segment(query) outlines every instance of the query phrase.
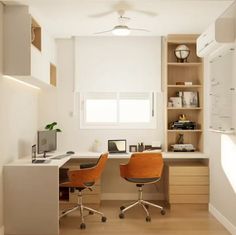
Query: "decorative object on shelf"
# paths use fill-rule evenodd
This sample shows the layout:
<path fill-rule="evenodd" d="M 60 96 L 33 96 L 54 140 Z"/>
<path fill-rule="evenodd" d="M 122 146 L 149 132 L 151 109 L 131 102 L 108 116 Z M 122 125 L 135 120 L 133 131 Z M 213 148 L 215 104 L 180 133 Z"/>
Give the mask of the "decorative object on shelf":
<path fill-rule="evenodd" d="M 170 97 L 169 99 L 172 104 L 173 105 L 169 107 L 172 107 L 181 108 L 182 106 L 182 101 L 181 97 Z"/>
<path fill-rule="evenodd" d="M 152 145 L 145 145 L 144 150 L 152 150 Z"/>
<path fill-rule="evenodd" d="M 180 114 L 179 117 L 179 121 L 186 121 L 187 119 L 185 114 Z"/>
<path fill-rule="evenodd" d="M 138 152 L 143 152 L 144 150 L 144 145 L 141 141 L 141 143 L 138 143 Z"/>
<path fill-rule="evenodd" d="M 183 91 L 183 95 L 182 97 L 183 103 L 183 107 L 198 107 L 198 92 L 196 91 Z"/>
<path fill-rule="evenodd" d="M 175 52 L 175 55 L 177 59 L 177 63 L 178 62 L 182 63 L 187 62 L 187 59 L 190 54 L 190 49 L 185 45 L 181 45 L 177 46 L 174 52 Z"/>
<path fill-rule="evenodd" d="M 177 144 L 184 144 L 184 134 L 179 134 L 177 141 Z"/>
<path fill-rule="evenodd" d="M 47 130 L 53 130 L 55 129 L 54 128 L 57 124 L 57 122 L 53 122 L 48 124 L 45 126 L 46 131 Z M 57 128 L 56 130 L 55 128 L 56 132 L 62 132 L 61 129 Z"/>
<path fill-rule="evenodd" d="M 130 145 L 129 148 L 129 152 L 137 152 L 137 145 Z"/>

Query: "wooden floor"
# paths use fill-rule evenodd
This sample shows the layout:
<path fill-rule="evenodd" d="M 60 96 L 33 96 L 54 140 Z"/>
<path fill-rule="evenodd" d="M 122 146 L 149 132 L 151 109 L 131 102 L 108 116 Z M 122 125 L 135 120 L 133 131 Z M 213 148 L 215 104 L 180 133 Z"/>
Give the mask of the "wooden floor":
<path fill-rule="evenodd" d="M 127 212 L 124 219 L 119 219 L 119 208 L 123 202 L 119 201 L 104 201 L 101 206 L 100 210 L 105 213 L 107 219 L 107 223 L 101 223 L 99 215 L 89 215 L 85 217 L 86 229 L 84 230 L 80 230 L 80 221 L 79 214 L 77 211 L 61 219 L 60 226 L 60 235 L 75 235 L 79 234 L 90 235 L 160 235 L 227 235 L 231 234 L 205 209 L 198 209 L 187 206 L 173 208 L 172 210 L 166 210 L 166 215 L 162 216 L 159 210 L 151 208 L 150 209 L 152 220 L 151 222 L 145 222 L 145 214 L 142 208 L 138 206 Z"/>

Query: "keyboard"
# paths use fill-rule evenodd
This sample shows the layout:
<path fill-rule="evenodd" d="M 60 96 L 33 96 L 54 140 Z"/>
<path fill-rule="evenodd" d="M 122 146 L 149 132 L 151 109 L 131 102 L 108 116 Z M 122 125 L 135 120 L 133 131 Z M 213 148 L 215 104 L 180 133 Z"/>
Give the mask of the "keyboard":
<path fill-rule="evenodd" d="M 53 159 L 62 159 L 71 155 L 72 154 L 60 154 L 62 155 L 57 155 L 57 156 L 50 158 Z"/>
<path fill-rule="evenodd" d="M 43 163 L 47 161 L 43 159 L 39 159 L 37 160 L 33 160 L 32 163 Z"/>

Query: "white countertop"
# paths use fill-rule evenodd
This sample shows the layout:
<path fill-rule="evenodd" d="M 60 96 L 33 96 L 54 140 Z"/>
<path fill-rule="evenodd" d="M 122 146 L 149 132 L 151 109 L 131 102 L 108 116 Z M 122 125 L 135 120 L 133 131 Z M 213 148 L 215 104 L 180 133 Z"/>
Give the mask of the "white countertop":
<path fill-rule="evenodd" d="M 49 166 L 60 167 L 65 164 L 68 160 L 73 159 L 98 159 L 101 153 L 95 152 L 78 152 L 76 153 L 65 157 L 61 159 L 51 159 L 54 157 L 62 154 L 64 153 L 54 153 L 49 155 L 51 156 L 45 159 L 49 160 L 43 163 L 38 163 L 36 164 L 31 162 L 31 157 L 27 157 L 13 161 L 14 162 L 4 165 L 7 166 L 19 165 L 24 166 Z M 208 157 L 206 154 L 197 152 L 162 152 L 163 158 L 166 159 L 208 159 Z M 126 154 L 109 154 L 109 159 L 129 159 L 132 153 L 128 153 Z M 39 159 L 43 159 L 41 158 L 36 158 Z"/>

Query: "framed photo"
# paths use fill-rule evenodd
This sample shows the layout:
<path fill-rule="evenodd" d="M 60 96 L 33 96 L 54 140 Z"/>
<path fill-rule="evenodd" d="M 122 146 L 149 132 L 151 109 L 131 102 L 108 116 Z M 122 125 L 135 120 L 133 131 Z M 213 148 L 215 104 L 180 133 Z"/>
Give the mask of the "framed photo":
<path fill-rule="evenodd" d="M 172 101 L 172 107 L 176 107 L 177 108 L 182 107 L 182 98 L 180 97 L 170 97 L 169 99 L 171 103 Z"/>
<path fill-rule="evenodd" d="M 198 100 L 198 92 L 196 91 L 184 91 L 183 94 L 183 98 L 182 96 L 183 102 L 183 107 L 199 107 Z"/>
<path fill-rule="evenodd" d="M 129 152 L 137 152 L 137 145 L 130 145 L 129 148 Z"/>

